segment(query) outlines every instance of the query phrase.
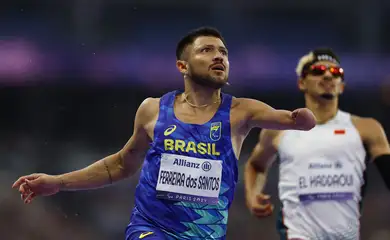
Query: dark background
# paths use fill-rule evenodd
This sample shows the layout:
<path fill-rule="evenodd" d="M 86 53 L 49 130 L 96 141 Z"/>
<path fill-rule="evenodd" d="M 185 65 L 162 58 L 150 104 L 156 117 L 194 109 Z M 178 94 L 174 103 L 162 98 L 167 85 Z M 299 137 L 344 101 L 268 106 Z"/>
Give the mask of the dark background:
<path fill-rule="evenodd" d="M 95 240 L 122 239 L 134 201 L 134 191 L 139 174 L 110 188 L 91 191 L 62 193 L 48 198 L 40 198 L 30 205 L 23 204 L 18 193 L 9 187 L 18 176 L 35 172 L 57 174 L 81 168 L 120 149 L 131 135 L 135 112 L 142 100 L 149 96 L 158 97 L 166 92 L 183 87 L 183 80 L 175 68 L 175 47 L 179 38 L 191 29 L 204 25 L 219 27 L 226 38 L 230 52 L 231 72 L 230 85 L 223 90 L 238 97 L 252 97 L 265 102 L 276 108 L 292 109 L 303 106 L 303 98 L 297 90 L 294 70 L 299 58 L 313 48 L 319 46 L 329 46 L 339 53 L 346 72 L 347 90 L 340 100 L 342 109 L 358 115 L 377 118 L 390 132 L 390 2 L 382 0 L 370 1 L 308 1 L 257 0 L 207 1 L 147 0 L 139 1 L 123 0 L 23 1 L 2 1 L 0 9 L 0 161 L 0 240 L 50 240 L 54 239 Z M 245 205 L 243 187 L 243 166 L 256 141 L 259 130 L 253 130 L 245 142 L 239 163 L 240 173 L 239 183 L 229 218 L 228 239 L 277 239 L 274 216 L 260 220 L 251 216 Z M 370 165 L 368 187 L 362 219 L 362 240 L 390 240 L 390 196 L 374 166 Z M 267 188 L 277 204 L 277 166 L 273 167 Z"/>

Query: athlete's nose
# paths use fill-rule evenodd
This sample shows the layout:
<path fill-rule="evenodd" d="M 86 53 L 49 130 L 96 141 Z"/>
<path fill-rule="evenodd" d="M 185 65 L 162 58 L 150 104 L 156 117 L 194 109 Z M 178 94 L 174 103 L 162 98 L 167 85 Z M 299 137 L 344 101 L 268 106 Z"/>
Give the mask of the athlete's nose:
<path fill-rule="evenodd" d="M 332 73 L 328 70 L 326 70 L 323 76 L 323 79 L 326 80 L 332 80 L 333 78 L 333 77 Z"/>
<path fill-rule="evenodd" d="M 222 54 L 218 51 L 216 51 L 215 56 L 214 54 L 213 61 L 216 63 L 221 63 L 223 62 L 223 58 Z"/>

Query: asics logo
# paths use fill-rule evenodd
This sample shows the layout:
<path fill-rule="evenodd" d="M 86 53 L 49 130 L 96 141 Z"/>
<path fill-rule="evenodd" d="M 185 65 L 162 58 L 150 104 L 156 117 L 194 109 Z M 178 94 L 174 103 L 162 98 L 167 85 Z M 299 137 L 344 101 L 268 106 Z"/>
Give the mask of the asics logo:
<path fill-rule="evenodd" d="M 164 136 L 167 136 L 173 133 L 176 129 L 176 125 L 170 125 L 164 132 Z"/>

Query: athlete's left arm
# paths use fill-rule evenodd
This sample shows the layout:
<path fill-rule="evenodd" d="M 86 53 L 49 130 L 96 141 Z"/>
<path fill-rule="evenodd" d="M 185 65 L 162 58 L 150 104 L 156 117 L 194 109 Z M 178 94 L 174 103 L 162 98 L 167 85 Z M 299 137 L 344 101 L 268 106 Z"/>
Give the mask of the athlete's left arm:
<path fill-rule="evenodd" d="M 369 153 L 372 160 L 377 166 L 380 173 L 385 182 L 389 190 L 390 188 L 390 148 L 389 143 L 384 130 L 381 124 L 377 120 L 370 118 L 359 118 L 357 121 L 355 118 L 355 122 L 357 122 L 357 126 L 365 144 L 366 144 Z"/>
<path fill-rule="evenodd" d="M 293 111 L 293 112 L 285 110 L 279 110 L 275 109 L 268 105 L 260 101 L 252 99 L 244 98 L 238 98 L 239 104 L 248 114 L 247 122 L 250 129 L 256 127 L 269 129 L 280 130 L 292 129 L 299 130 L 305 130 L 307 131 L 313 128 L 316 124 L 316 119 L 313 113 L 309 109 L 305 108 L 300 108 Z"/>

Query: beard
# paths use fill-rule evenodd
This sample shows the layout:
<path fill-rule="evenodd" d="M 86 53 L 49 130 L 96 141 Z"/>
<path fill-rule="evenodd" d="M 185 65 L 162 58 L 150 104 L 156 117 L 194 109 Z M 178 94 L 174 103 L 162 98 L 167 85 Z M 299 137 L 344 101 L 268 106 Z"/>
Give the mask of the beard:
<path fill-rule="evenodd" d="M 215 89 L 219 89 L 226 85 L 227 83 L 226 79 L 222 81 L 219 81 L 214 78 L 211 76 L 203 76 L 195 74 L 192 74 L 188 75 L 191 80 L 192 81 L 199 85 Z"/>

